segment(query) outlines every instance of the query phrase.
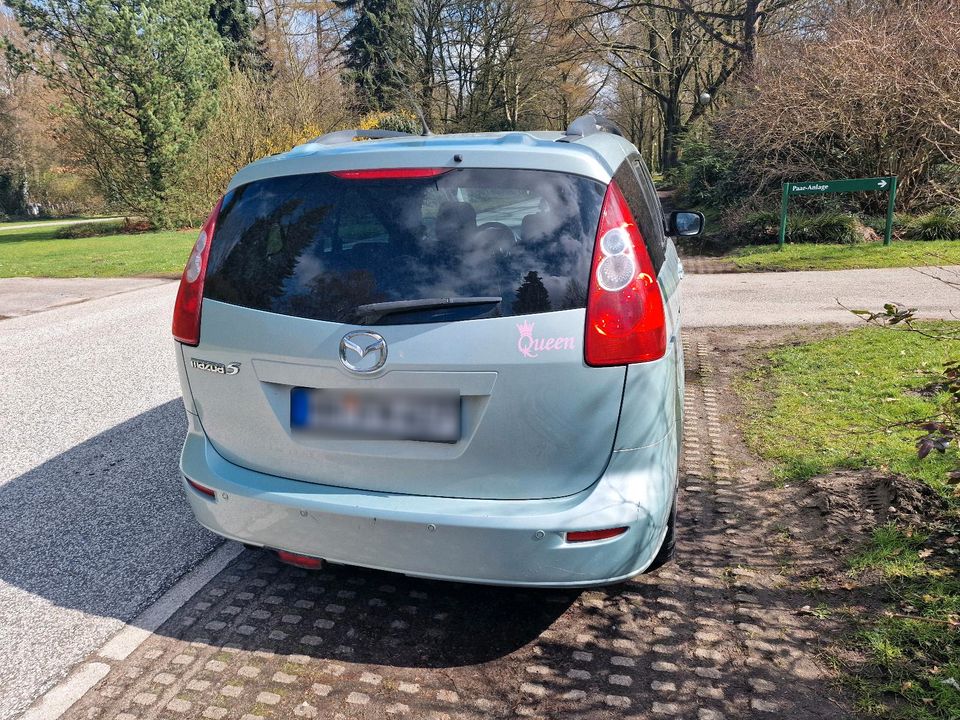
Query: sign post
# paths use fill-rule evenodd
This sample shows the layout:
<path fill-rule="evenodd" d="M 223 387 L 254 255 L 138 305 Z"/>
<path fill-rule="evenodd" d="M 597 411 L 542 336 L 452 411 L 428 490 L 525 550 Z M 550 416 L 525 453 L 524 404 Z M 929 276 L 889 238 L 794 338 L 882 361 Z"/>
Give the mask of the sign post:
<path fill-rule="evenodd" d="M 778 247 L 782 249 L 785 241 L 789 200 L 792 195 L 803 195 L 875 191 L 888 193 L 888 199 L 884 240 L 884 245 L 891 244 L 897 183 L 897 176 L 825 181 L 795 182 L 784 182 L 782 186 L 782 200 Z"/>
<path fill-rule="evenodd" d="M 889 179 L 891 184 L 888 194 L 888 200 L 887 213 L 884 238 L 884 246 L 890 246 L 892 239 L 892 235 L 895 203 L 897 188 L 897 176 L 891 176 Z"/>

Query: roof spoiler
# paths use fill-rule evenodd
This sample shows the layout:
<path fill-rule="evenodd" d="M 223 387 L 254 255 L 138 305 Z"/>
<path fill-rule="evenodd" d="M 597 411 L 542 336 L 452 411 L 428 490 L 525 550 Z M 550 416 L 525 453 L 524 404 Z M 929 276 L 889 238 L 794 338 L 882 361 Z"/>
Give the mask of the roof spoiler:
<path fill-rule="evenodd" d="M 570 142 L 574 139 L 588 136 L 600 132 L 604 132 L 623 137 L 623 133 L 616 124 L 601 114 L 593 113 L 581 116 L 574 120 L 567 128 L 564 133 L 564 137 L 559 140 L 563 142 Z"/>
<path fill-rule="evenodd" d="M 327 133 L 309 141 L 308 144 L 334 145 L 348 143 L 360 139 L 382 139 L 396 137 L 420 137 L 410 133 L 397 131 L 374 129 L 369 130 L 353 129 L 348 129 Z"/>

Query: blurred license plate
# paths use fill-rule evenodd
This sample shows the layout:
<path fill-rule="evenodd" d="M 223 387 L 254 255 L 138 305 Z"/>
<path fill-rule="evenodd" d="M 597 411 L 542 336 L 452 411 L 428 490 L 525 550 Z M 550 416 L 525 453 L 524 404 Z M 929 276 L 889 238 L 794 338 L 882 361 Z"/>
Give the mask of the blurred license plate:
<path fill-rule="evenodd" d="M 344 438 L 423 441 L 453 443 L 459 441 L 461 436 L 461 400 L 458 392 L 431 392 L 423 393 L 380 391 L 375 393 L 303 388 L 292 388 L 291 393 L 291 430 Z"/>

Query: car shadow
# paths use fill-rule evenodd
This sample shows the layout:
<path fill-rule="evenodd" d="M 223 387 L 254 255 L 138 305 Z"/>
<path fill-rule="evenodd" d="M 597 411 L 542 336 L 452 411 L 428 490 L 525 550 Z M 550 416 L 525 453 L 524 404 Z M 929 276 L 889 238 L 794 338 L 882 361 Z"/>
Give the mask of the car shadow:
<path fill-rule="evenodd" d="M 0 486 L 0 526 L 6 531 L 0 542 L 0 581 L 42 599 L 26 608 L 17 622 L 24 637 L 32 636 L 31 624 L 44 624 L 45 604 L 135 624 L 139 613 L 223 541 L 198 525 L 182 493 L 177 461 L 186 427 L 181 400 L 173 400 L 115 426 Z M 190 602 L 195 602 L 226 576 L 243 584 L 259 577 L 283 578 L 281 595 L 291 604 L 280 615 L 288 615 L 323 592 L 323 606 L 342 607 L 350 622 L 341 624 L 348 643 L 355 635 L 367 638 L 364 643 L 354 642 L 358 658 L 382 664 L 425 667 L 448 667 L 495 659 L 527 644 L 551 625 L 577 598 L 576 592 L 525 591 L 429 581 L 345 566 L 329 566 L 320 574 L 282 566 L 271 553 L 247 550 Z M 406 597 L 393 615 L 375 612 L 389 594 L 369 589 L 393 584 L 393 598 Z M 272 652 L 284 651 L 273 636 L 254 634 L 242 638 Z M 455 628 L 457 643 L 432 631 L 439 615 L 447 628 Z M 175 617 L 156 632 L 179 638 L 182 627 Z M 304 652 L 304 646 L 290 646 L 289 652 Z"/>
<path fill-rule="evenodd" d="M 414 578 L 393 573 L 349 566 L 327 564 L 322 571 L 304 570 L 281 564 L 270 551 L 248 549 L 163 627 L 165 634 L 191 643 L 282 655 L 307 655 L 320 659 L 412 668 L 456 668 L 500 659 L 540 638 L 576 601 L 581 591 L 497 587 Z"/>
<path fill-rule="evenodd" d="M 177 462 L 186 427 L 182 402 L 178 398 L 139 415 L 85 441 L 0 486 L 0 581 L 34 594 L 55 605 L 99 616 L 128 621 L 214 548 L 221 541 L 196 523 L 181 492 Z"/>

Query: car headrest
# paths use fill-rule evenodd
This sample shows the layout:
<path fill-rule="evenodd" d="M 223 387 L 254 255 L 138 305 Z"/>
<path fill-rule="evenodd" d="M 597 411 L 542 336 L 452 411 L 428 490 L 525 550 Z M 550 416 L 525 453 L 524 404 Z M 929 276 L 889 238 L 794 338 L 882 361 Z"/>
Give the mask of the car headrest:
<path fill-rule="evenodd" d="M 442 204 L 439 208 L 435 226 L 438 239 L 453 240 L 458 236 L 462 237 L 464 234 L 476 232 L 476 211 L 470 203 L 454 201 L 449 201 Z"/>
<path fill-rule="evenodd" d="M 522 242 L 535 244 L 542 242 L 551 237 L 557 230 L 559 224 L 557 218 L 548 213 L 543 212 L 539 212 L 522 217 L 520 233 Z"/>

